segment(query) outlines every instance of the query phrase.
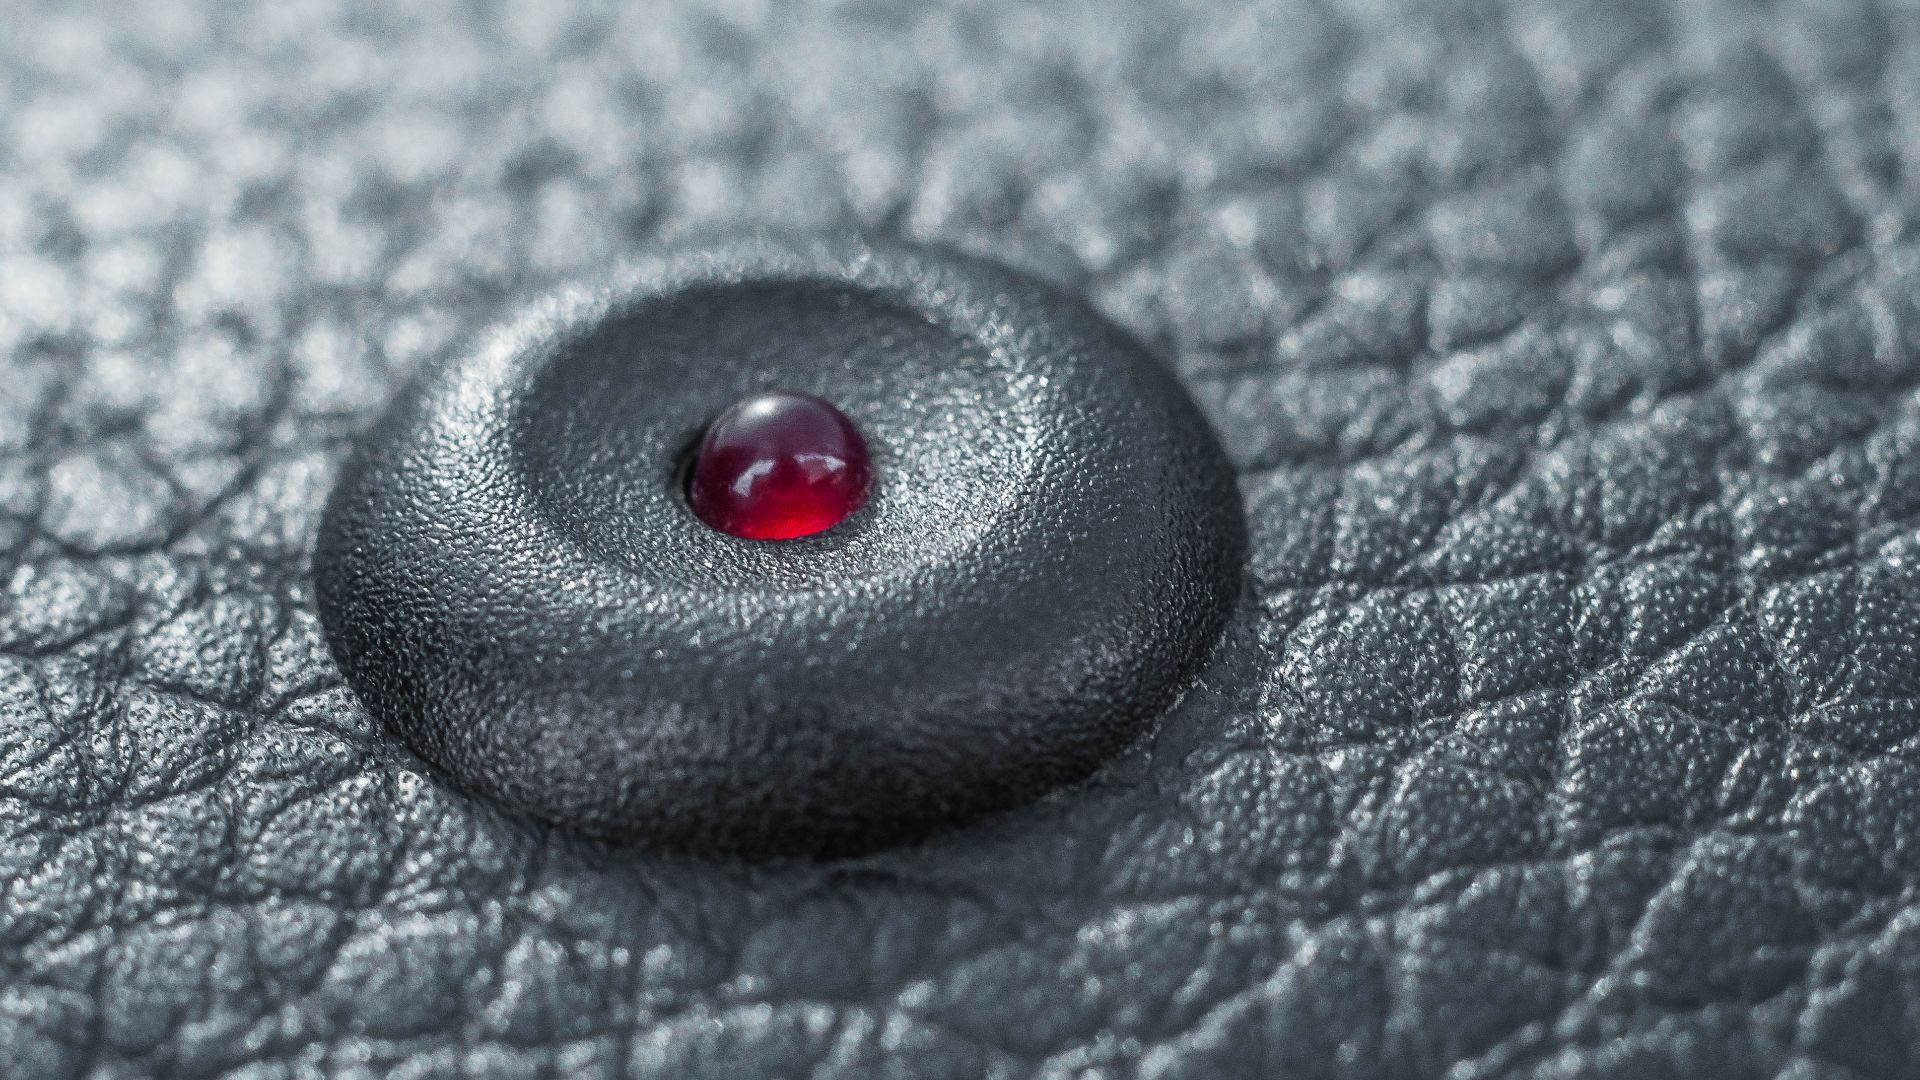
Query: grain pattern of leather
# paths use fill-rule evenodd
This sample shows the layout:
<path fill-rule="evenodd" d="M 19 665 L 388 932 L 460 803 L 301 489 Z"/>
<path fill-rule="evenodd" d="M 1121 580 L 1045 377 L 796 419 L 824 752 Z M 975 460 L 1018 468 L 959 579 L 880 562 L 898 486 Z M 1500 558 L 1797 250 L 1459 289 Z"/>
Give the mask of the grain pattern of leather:
<path fill-rule="evenodd" d="M 1920 156 L 1920 11 L 1910 2 L 1444 2 L 644 4 L 41 2 L 10 8 L 0 46 L 0 1074 L 12 1076 L 1126 1077 L 1890 1077 L 1920 1071 Z M 641 249 L 754 226 L 885 231 L 1013 261 L 1073 288 L 1170 357 L 1234 458 L 1250 524 L 1250 592 L 1200 682 L 1152 734 L 1084 787 L 924 844 L 839 863 L 754 867 L 639 856 L 538 829 L 442 785 L 355 704 L 320 641 L 307 574 L 318 514 L 345 450 L 398 386 L 481 321 Z"/>

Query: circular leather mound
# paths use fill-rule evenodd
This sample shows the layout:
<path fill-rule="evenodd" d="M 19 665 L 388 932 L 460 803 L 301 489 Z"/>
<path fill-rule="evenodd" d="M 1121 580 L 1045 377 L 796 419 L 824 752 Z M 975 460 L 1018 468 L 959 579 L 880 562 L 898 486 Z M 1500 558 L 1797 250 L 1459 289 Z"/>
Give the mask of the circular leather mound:
<path fill-rule="evenodd" d="M 419 753 L 473 791 L 587 832 L 707 853 L 838 855 L 912 837 L 1082 779 L 1172 701 L 1211 645 L 1236 594 L 1245 543 L 1236 486 L 1213 436 L 1175 380 L 1135 342 L 1075 299 L 1003 268 L 928 249 L 846 242 L 790 243 L 760 239 L 731 249 L 659 259 L 543 304 L 413 388 L 348 466 L 327 509 L 315 566 L 319 606 L 334 654 L 361 700 Z M 838 405 L 867 436 L 876 477 L 868 504 L 830 533 L 782 543 L 741 540 L 704 526 L 686 504 L 682 472 L 705 423 L 741 396 L 782 387 L 814 393 Z"/>

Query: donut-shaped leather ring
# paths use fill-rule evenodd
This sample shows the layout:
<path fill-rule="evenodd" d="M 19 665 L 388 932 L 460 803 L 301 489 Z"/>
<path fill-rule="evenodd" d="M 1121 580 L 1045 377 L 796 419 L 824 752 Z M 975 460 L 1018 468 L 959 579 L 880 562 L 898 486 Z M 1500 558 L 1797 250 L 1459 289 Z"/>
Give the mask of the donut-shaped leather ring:
<path fill-rule="evenodd" d="M 598 283 L 573 287 L 515 316 L 406 392 L 346 465 L 323 521 L 315 563 L 317 599 L 332 651 L 358 698 L 421 756 L 469 791 L 589 833 L 710 854 L 846 854 L 923 835 L 1084 778 L 1166 708 L 1196 674 L 1238 594 L 1246 540 L 1235 481 L 1214 436 L 1175 378 L 1135 340 L 1068 293 L 984 261 L 900 243 L 760 240 L 643 260 Z M 749 539 L 708 524 L 689 501 L 689 471 L 709 425 L 736 403 L 780 390 L 830 404 L 858 433 L 867 457 L 857 510 L 799 539 Z"/>

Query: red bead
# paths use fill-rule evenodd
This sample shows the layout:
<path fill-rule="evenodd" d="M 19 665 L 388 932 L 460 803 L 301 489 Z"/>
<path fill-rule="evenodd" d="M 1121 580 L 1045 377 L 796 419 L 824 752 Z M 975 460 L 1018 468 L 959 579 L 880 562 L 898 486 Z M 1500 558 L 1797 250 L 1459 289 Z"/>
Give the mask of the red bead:
<path fill-rule="evenodd" d="M 833 528 L 865 504 L 871 481 L 871 465 L 865 441 L 849 419 L 830 403 L 806 393 L 778 391 L 746 398 L 729 407 L 708 427 L 695 459 L 688 489 L 693 510 L 706 524 L 729 535 L 753 540 L 785 540 L 810 536 Z"/>

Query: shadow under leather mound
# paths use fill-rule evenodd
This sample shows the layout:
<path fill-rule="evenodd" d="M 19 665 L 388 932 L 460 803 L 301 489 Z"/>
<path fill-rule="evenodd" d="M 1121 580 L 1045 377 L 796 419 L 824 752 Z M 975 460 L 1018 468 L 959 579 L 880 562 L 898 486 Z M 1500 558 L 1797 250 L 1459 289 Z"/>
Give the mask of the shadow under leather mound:
<path fill-rule="evenodd" d="M 407 395 L 344 475 L 322 529 L 316 567 L 319 607 L 334 654 L 361 699 L 406 741 L 468 788 L 580 830 L 704 853 L 837 854 L 884 844 L 1015 804 L 1086 775 L 1168 705 L 1208 652 L 1237 593 L 1245 536 L 1229 465 L 1180 387 L 1138 344 L 1059 290 L 977 260 L 896 245 L 761 240 L 661 259 L 541 304 Z M 745 394 L 798 387 L 837 403 L 870 437 L 879 479 L 870 503 L 839 529 L 804 540 L 768 543 L 733 538 L 701 524 L 685 504 L 680 469 L 705 420 Z"/>

